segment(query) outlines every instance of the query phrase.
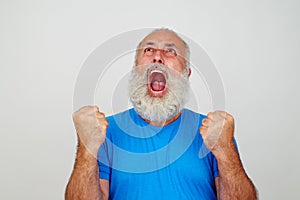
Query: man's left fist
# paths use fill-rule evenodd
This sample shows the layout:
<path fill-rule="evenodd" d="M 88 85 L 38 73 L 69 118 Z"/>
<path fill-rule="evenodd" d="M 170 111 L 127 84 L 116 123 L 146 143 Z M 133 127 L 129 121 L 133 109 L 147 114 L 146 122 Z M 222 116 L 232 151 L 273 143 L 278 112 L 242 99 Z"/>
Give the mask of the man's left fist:
<path fill-rule="evenodd" d="M 211 150 L 214 155 L 222 154 L 224 153 L 231 148 L 234 147 L 233 136 L 234 138 L 234 118 L 229 114 L 223 111 L 214 111 L 216 112 L 211 112 L 207 114 L 207 118 L 203 119 L 202 121 L 202 125 L 199 130 L 205 144 L 209 150 Z"/>

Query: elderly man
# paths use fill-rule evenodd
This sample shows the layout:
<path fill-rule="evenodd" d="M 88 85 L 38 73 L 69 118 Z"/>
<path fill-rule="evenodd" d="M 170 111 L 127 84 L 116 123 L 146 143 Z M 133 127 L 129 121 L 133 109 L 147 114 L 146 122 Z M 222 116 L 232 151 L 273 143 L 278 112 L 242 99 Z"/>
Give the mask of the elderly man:
<path fill-rule="evenodd" d="M 73 114 L 73 118 L 78 138 L 78 147 L 74 169 L 66 189 L 66 199 L 180 199 L 256 199 L 256 189 L 246 174 L 241 163 L 234 138 L 234 120 L 231 115 L 223 111 L 215 111 L 204 116 L 183 108 L 187 95 L 191 70 L 188 63 L 189 55 L 189 46 L 174 32 L 167 29 L 157 29 L 145 37 L 137 47 L 135 66 L 132 71 L 129 84 L 129 93 L 133 108 L 106 118 L 97 106 L 87 106 L 80 109 Z M 207 153 L 203 152 L 203 145 L 207 148 Z"/>

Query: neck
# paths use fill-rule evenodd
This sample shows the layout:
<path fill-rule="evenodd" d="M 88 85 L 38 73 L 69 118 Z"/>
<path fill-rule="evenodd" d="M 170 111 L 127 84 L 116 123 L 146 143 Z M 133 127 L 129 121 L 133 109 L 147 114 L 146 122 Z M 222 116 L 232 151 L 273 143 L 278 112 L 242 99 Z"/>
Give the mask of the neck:
<path fill-rule="evenodd" d="M 154 126 L 165 126 L 171 123 L 177 119 L 181 114 L 182 111 L 179 112 L 179 113 L 172 118 L 164 122 L 160 122 L 152 121 L 145 119 L 144 120 L 148 123 Z"/>

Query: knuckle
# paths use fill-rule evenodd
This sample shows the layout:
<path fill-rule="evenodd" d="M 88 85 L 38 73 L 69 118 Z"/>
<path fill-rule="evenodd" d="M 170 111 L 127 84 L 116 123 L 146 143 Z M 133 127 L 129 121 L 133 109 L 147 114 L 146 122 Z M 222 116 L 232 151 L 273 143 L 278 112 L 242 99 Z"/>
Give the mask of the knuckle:
<path fill-rule="evenodd" d="M 91 106 L 89 105 L 85 106 L 84 106 L 78 110 L 84 112 L 91 109 Z"/>
<path fill-rule="evenodd" d="M 106 121 L 105 114 L 103 113 L 97 113 L 96 115 L 98 119 L 102 120 L 105 119 Z"/>
<path fill-rule="evenodd" d="M 105 114 L 101 112 L 97 113 L 100 115 L 98 116 L 105 117 Z"/>
<path fill-rule="evenodd" d="M 214 114 L 216 117 L 217 118 L 221 118 L 223 115 L 223 111 L 218 110 L 214 112 Z"/>
<path fill-rule="evenodd" d="M 108 121 L 104 118 L 100 118 L 100 120 L 98 117 L 98 121 L 101 126 L 103 125 L 107 126 L 108 125 Z"/>
<path fill-rule="evenodd" d="M 101 128 L 106 130 L 108 126 L 105 124 L 104 124 L 101 126 L 103 127 Z"/>
<path fill-rule="evenodd" d="M 211 112 L 207 113 L 207 118 L 212 118 L 213 114 L 214 113 Z"/>
<path fill-rule="evenodd" d="M 200 128 L 200 132 L 204 133 L 207 129 L 205 128 L 207 127 L 201 126 Z"/>
<path fill-rule="evenodd" d="M 80 109 L 75 112 L 76 114 L 77 112 L 77 116 L 82 115 L 84 115 L 90 112 L 92 108 L 91 106 L 83 106 L 85 107 L 81 107 Z"/>
<path fill-rule="evenodd" d="M 95 111 L 99 111 L 99 107 L 96 105 L 92 106 L 92 107 Z"/>
<path fill-rule="evenodd" d="M 226 119 L 228 119 L 230 121 L 234 121 L 234 118 L 231 114 L 227 113 L 226 114 Z"/>
<path fill-rule="evenodd" d="M 108 124 L 109 124 L 107 120 L 105 118 L 105 125 L 108 126 Z"/>
<path fill-rule="evenodd" d="M 201 126 L 199 129 L 200 134 L 204 133 L 203 132 L 203 128 Z"/>

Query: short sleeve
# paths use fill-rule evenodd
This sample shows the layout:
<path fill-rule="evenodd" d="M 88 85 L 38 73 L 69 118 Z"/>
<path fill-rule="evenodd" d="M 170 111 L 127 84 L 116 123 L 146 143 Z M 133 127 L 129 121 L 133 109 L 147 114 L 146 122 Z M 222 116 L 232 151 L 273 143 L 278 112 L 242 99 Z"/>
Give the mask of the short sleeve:
<path fill-rule="evenodd" d="M 98 151 L 98 157 L 97 162 L 98 160 L 99 174 L 99 178 L 103 179 L 110 180 L 111 172 L 111 168 L 109 164 L 110 163 L 109 161 L 108 150 L 107 145 L 108 147 L 106 140 L 101 146 Z"/>
<path fill-rule="evenodd" d="M 213 170 L 213 174 L 214 178 L 218 177 L 219 175 L 218 168 L 218 164 L 216 159 L 214 155 L 213 157 L 213 161 L 212 164 Z"/>
<path fill-rule="evenodd" d="M 98 161 L 99 171 L 99 178 L 107 180 L 110 180 L 111 170 L 111 168 Z"/>

